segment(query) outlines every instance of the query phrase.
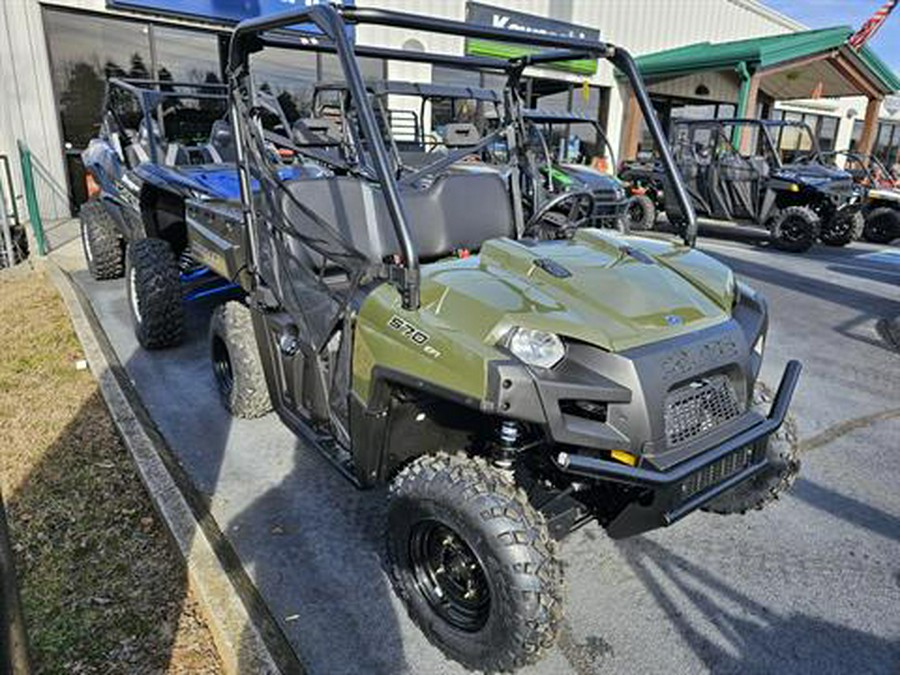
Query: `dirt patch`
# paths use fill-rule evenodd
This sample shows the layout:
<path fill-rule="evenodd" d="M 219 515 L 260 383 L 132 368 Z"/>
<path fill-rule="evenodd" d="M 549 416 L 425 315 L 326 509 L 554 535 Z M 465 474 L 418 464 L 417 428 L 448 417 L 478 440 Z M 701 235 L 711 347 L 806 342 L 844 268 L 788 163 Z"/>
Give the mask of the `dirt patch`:
<path fill-rule="evenodd" d="M 43 272 L 22 269 L 0 272 L 0 482 L 7 505 L 33 659 L 38 673 L 221 673 L 211 635 L 188 588 L 185 566 L 158 519 L 90 373 L 80 366 L 83 357 L 62 302 Z"/>

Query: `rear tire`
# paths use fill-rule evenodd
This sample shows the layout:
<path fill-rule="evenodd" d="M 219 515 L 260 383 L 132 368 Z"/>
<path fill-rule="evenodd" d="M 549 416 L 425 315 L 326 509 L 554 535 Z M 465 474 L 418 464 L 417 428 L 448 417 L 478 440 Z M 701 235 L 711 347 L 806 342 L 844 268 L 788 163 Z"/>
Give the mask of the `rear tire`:
<path fill-rule="evenodd" d="M 261 359 L 252 324 L 251 310 L 241 302 L 230 301 L 215 309 L 211 319 L 209 334 L 211 360 L 219 392 L 224 406 L 234 416 L 247 419 L 260 417 L 268 413 L 272 408 Z"/>
<path fill-rule="evenodd" d="M 775 247 L 785 251 L 794 252 L 804 252 L 810 248 L 819 237 L 821 222 L 819 216 L 808 206 L 791 206 L 776 211 L 769 222 L 772 241 Z"/>
<path fill-rule="evenodd" d="M 641 231 L 654 229 L 657 215 L 655 206 L 652 200 L 648 196 L 641 194 L 632 196 L 625 212 L 624 221 L 630 230 Z"/>
<path fill-rule="evenodd" d="M 873 209 L 865 220 L 865 224 L 863 232 L 863 238 L 867 241 L 879 244 L 885 244 L 889 243 L 900 236 L 900 209 L 896 209 L 891 207 L 881 207 Z"/>
<path fill-rule="evenodd" d="M 823 243 L 830 246 L 842 247 L 858 239 L 862 234 L 865 224 L 864 218 L 861 212 L 857 211 L 849 215 L 837 215 L 822 227 L 820 238 Z"/>
<path fill-rule="evenodd" d="M 387 533 L 389 570 L 394 588 L 413 619 L 430 641 L 468 668 L 486 672 L 509 671 L 537 661 L 555 642 L 562 614 L 562 570 L 543 517 L 530 505 L 524 493 L 506 475 L 479 458 L 441 453 L 417 458 L 391 482 Z"/>
<path fill-rule="evenodd" d="M 125 259 L 124 242 L 117 230 L 115 222 L 102 202 L 98 200 L 90 200 L 82 205 L 79 214 L 82 244 L 86 262 L 91 276 L 97 280 L 107 280 L 121 277 L 124 273 Z"/>
<path fill-rule="evenodd" d="M 792 487 L 800 471 L 799 446 L 799 437 L 795 418 L 789 414 L 780 428 L 766 440 L 770 466 L 754 477 L 722 495 L 705 506 L 704 510 L 724 515 L 742 514 L 748 511 L 761 509 L 778 498 Z M 757 382 L 754 390 L 753 405 L 760 413 L 767 414 L 775 393 L 765 383 Z"/>
<path fill-rule="evenodd" d="M 181 342 L 184 336 L 184 313 L 182 303 L 180 272 L 170 245 L 166 241 L 152 238 L 136 241 L 128 246 L 126 261 L 126 291 L 137 338 L 144 349 L 158 349 L 175 346 Z"/>

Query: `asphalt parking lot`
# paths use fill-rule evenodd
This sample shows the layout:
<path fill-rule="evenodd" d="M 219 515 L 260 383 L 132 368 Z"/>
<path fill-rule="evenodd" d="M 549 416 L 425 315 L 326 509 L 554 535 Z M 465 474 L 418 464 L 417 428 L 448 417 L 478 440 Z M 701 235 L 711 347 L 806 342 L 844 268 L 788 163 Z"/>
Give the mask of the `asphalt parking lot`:
<path fill-rule="evenodd" d="M 568 598 L 566 621 L 557 649 L 528 673 L 863 673 L 900 673 L 900 355 L 887 349 L 874 328 L 879 317 L 900 316 L 900 250 L 857 243 L 843 250 L 819 246 L 804 256 L 778 253 L 754 237 L 737 239 L 701 237 L 700 247 L 728 264 L 768 298 L 772 318 L 763 377 L 774 383 L 789 358 L 801 358 L 805 368 L 794 406 L 804 447 L 802 475 L 792 493 L 765 511 L 738 518 L 697 513 L 670 529 L 613 544 L 596 525 L 583 529 L 564 543 Z M 94 282 L 83 269 L 77 241 L 61 252 L 144 404 L 195 487 L 210 499 L 210 509 L 299 659 L 311 673 L 460 673 L 462 668 L 444 658 L 409 621 L 381 569 L 383 493 L 355 491 L 312 449 L 289 433 L 273 415 L 254 421 L 232 420 L 218 402 L 206 352 L 206 324 L 211 306 L 192 306 L 188 342 L 175 350 L 151 353 L 140 350 L 132 334 L 122 281 Z"/>

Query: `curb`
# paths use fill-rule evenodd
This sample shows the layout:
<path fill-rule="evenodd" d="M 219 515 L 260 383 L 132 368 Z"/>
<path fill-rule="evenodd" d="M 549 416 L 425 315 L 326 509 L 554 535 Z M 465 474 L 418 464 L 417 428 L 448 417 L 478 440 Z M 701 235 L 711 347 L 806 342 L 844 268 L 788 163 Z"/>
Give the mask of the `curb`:
<path fill-rule="evenodd" d="M 67 308 L 77 335 L 84 349 L 85 357 L 96 380 L 115 424 L 137 467 L 141 479 L 148 491 L 155 508 L 171 534 L 187 566 L 188 581 L 196 596 L 227 674 L 263 673 L 267 675 L 276 675 L 281 672 L 260 631 L 256 626 L 205 532 L 163 461 L 151 436 L 145 428 L 114 373 L 68 276 L 49 258 L 46 267 Z"/>

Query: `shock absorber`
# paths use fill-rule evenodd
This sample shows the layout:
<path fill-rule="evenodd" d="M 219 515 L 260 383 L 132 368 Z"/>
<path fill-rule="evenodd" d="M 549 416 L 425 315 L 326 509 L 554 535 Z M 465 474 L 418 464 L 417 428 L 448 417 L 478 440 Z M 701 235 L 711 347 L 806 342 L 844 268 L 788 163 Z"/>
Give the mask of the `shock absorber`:
<path fill-rule="evenodd" d="M 497 442 L 494 446 L 494 458 L 493 462 L 496 467 L 503 469 L 511 469 L 517 452 L 520 446 L 524 431 L 522 423 L 514 420 L 503 419 L 499 424 Z"/>

